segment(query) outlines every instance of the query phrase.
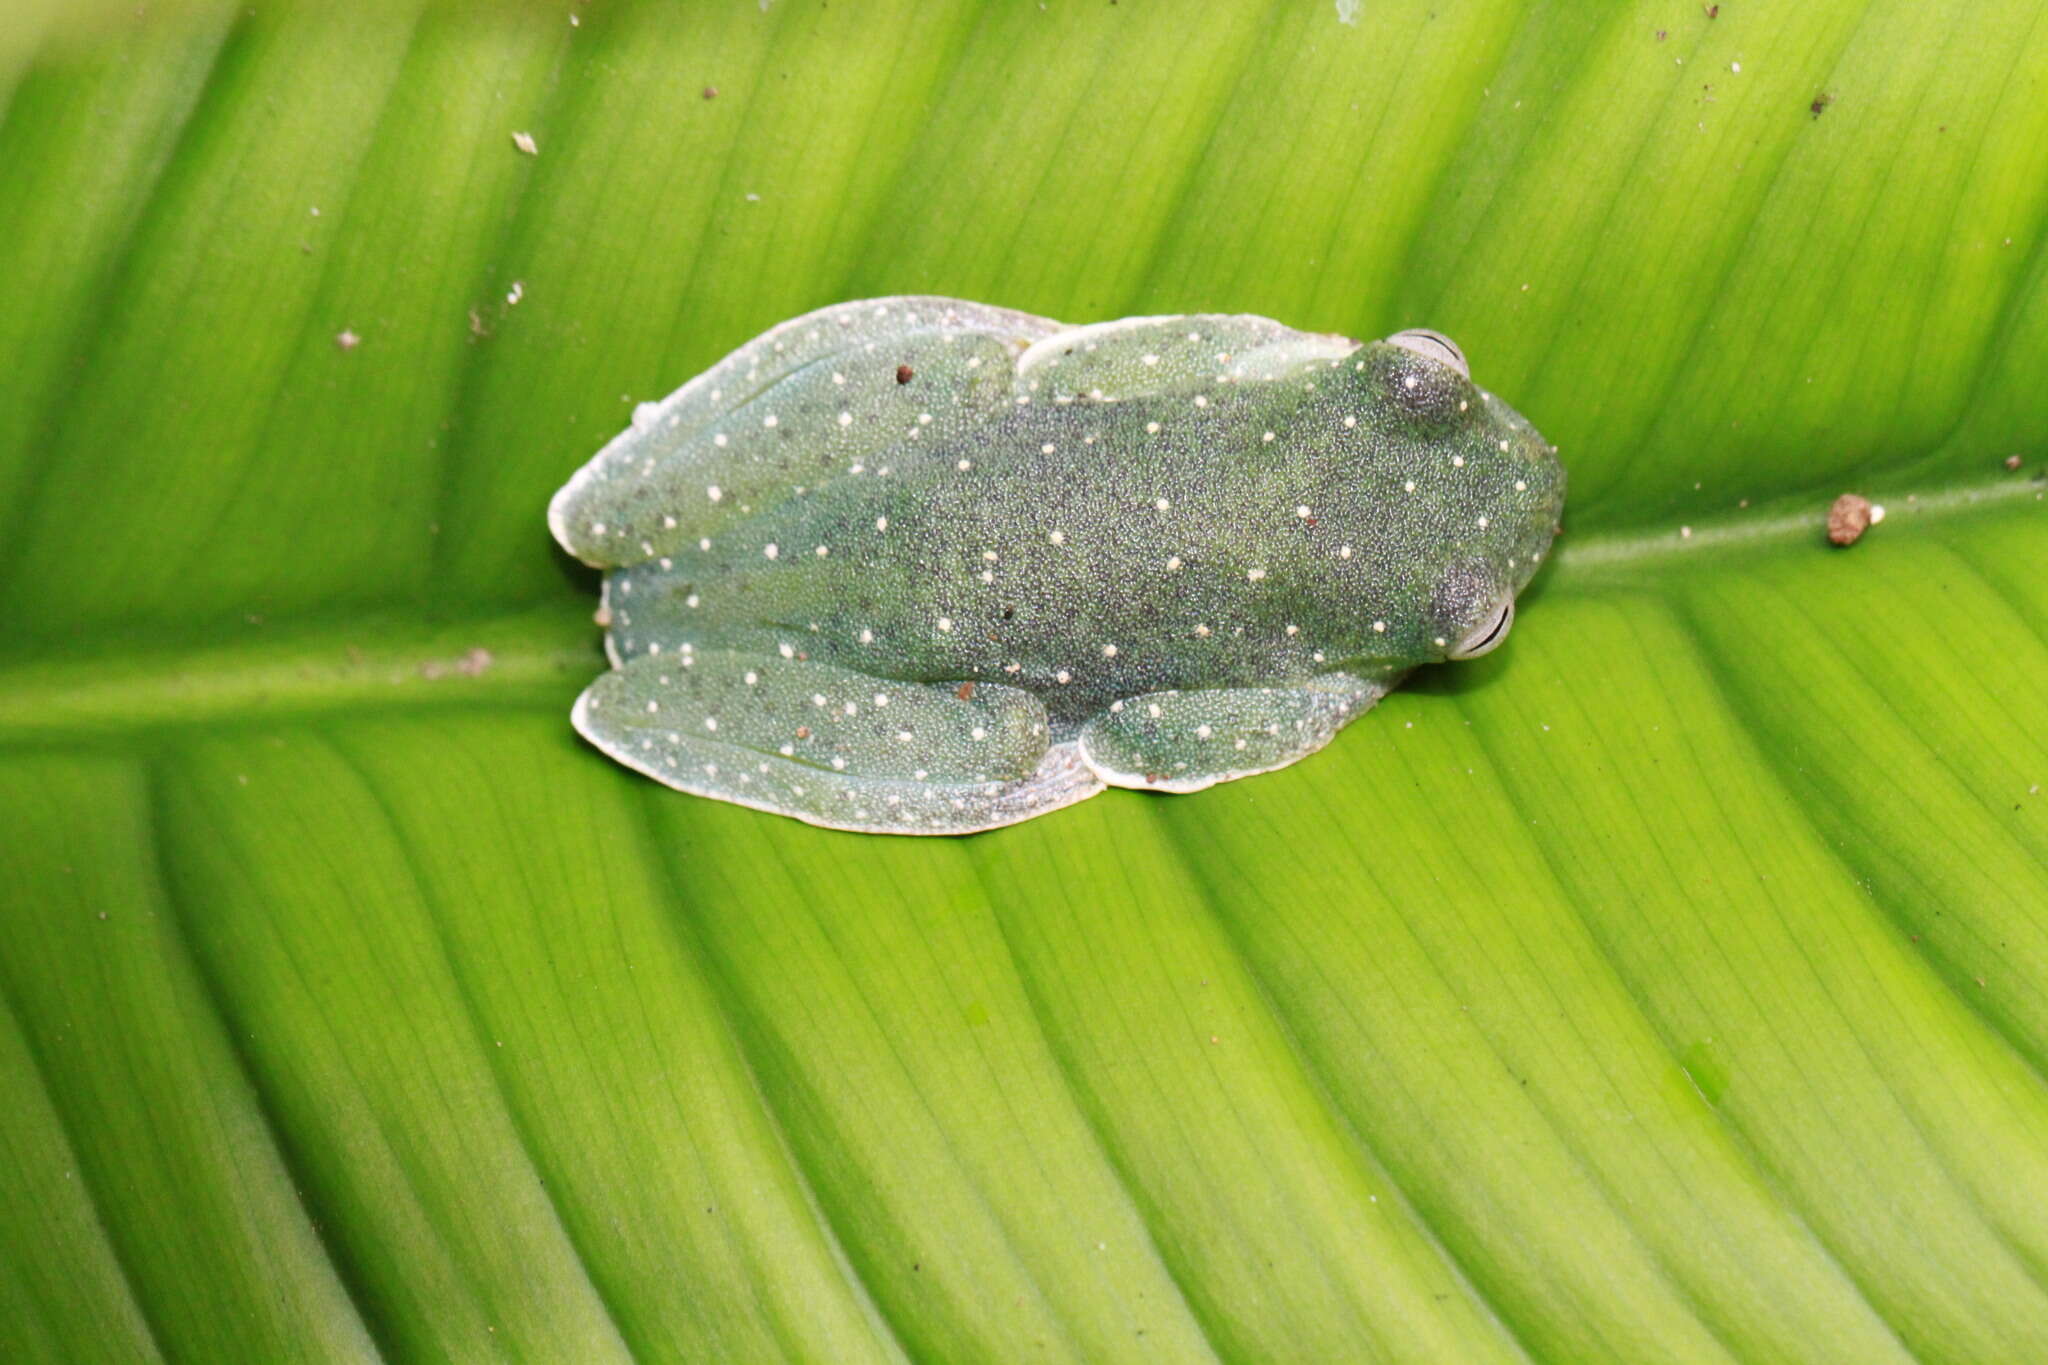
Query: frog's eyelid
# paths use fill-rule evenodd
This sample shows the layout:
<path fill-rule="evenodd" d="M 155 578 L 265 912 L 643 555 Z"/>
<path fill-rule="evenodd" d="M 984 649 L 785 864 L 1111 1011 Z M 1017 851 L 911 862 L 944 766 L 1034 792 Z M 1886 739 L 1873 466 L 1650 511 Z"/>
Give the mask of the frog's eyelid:
<path fill-rule="evenodd" d="M 1485 626 L 1465 637 L 1448 654 L 1448 658 L 1460 660 L 1474 658 L 1491 651 L 1505 638 L 1514 616 L 1514 601 L 1510 597 Z"/>
<path fill-rule="evenodd" d="M 1469 366 L 1461 350 L 1446 336 L 1431 329 L 1408 329 L 1390 336 L 1387 343 L 1410 350 L 1455 369 L 1466 378 L 1470 378 Z"/>

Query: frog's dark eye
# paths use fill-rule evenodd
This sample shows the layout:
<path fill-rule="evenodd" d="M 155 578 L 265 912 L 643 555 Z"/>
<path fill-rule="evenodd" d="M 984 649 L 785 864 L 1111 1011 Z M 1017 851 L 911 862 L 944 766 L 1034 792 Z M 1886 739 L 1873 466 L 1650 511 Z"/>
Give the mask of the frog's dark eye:
<path fill-rule="evenodd" d="M 1386 338 L 1389 344 L 1407 349 L 1454 369 L 1466 378 L 1470 378 L 1469 366 L 1461 350 L 1449 338 L 1438 332 L 1427 329 L 1408 329 Z"/>
<path fill-rule="evenodd" d="M 1487 653 L 1499 645 L 1506 636 L 1514 616 L 1514 601 L 1509 597 L 1487 621 L 1467 635 L 1447 652 L 1450 659 L 1470 659 Z"/>

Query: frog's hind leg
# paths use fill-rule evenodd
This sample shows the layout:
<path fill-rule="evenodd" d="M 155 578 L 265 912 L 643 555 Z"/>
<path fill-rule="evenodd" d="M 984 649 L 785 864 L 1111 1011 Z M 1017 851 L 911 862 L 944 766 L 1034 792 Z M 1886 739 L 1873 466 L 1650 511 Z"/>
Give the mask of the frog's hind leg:
<path fill-rule="evenodd" d="M 672 787 L 837 829 L 906 834 L 964 834 L 1017 822 L 1095 795 L 1103 786 L 1071 743 L 1050 744 L 1045 709 L 1031 692 L 993 684 L 921 684 L 890 681 L 824 663 L 721 649 L 638 657 L 599 678 L 582 694 L 572 715 L 577 731 L 607 755 Z"/>
<path fill-rule="evenodd" d="M 1106 784 L 1179 793 L 1198 791 L 1213 784 L 1282 768 L 1322 748 L 1346 723 L 1372 706 L 1388 689 L 1388 684 L 1333 673 L 1293 687 L 1164 691 L 1125 698 L 1084 724 L 1078 740 L 1087 767 Z"/>
<path fill-rule="evenodd" d="M 659 560 L 718 537 L 727 525 L 825 478 L 908 468 L 932 449 L 1011 409 L 1015 361 L 1031 343 L 1058 329 L 1051 320 L 960 300 L 903 296 L 837 305 L 791 320 L 748 342 L 659 402 L 640 404 L 628 429 L 614 438 L 558 491 L 549 506 L 549 526 L 562 547 L 589 565 L 610 568 Z"/>

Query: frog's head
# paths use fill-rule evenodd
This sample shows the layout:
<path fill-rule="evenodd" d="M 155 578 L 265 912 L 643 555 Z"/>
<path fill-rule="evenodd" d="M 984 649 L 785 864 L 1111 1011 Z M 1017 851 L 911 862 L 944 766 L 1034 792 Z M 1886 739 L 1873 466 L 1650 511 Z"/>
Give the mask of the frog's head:
<path fill-rule="evenodd" d="M 1406 586 L 1407 618 L 1399 647 L 1414 662 L 1473 658 L 1501 643 L 1513 621 L 1515 596 L 1534 575 L 1560 526 L 1566 478 L 1556 452 L 1526 419 L 1492 394 L 1473 384 L 1465 356 L 1450 339 L 1435 331 L 1413 328 L 1362 348 L 1354 356 L 1356 377 L 1389 397 L 1389 427 L 1380 431 L 1392 455 L 1386 493 L 1401 507 L 1415 577 Z"/>

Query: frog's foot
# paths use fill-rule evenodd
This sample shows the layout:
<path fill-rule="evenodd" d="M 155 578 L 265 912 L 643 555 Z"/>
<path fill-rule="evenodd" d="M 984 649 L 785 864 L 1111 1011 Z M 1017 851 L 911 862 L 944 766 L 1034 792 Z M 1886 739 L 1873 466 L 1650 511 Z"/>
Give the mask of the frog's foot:
<path fill-rule="evenodd" d="M 1079 738 L 1082 759 L 1098 778 L 1111 785 L 1183 793 L 1286 766 L 1320 749 L 1350 720 L 1370 707 L 1388 690 L 1385 684 L 1333 673 L 1296 687 L 1163 691 L 1123 699 L 1083 725 Z"/>
<path fill-rule="evenodd" d="M 1095 795 L 1104 785 L 1081 760 L 1075 743 L 1049 744 L 1046 711 L 1033 694 L 988 683 L 927 685 L 884 680 L 826 663 L 708 648 L 679 655 L 642 656 L 600 677 L 583 693 L 572 714 L 576 729 L 607 756 L 677 789 L 844 830 L 912 834 L 964 834 L 1014 823 Z"/>

